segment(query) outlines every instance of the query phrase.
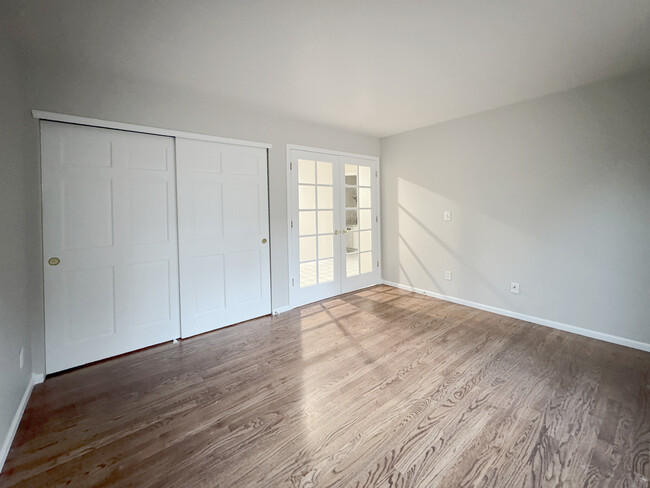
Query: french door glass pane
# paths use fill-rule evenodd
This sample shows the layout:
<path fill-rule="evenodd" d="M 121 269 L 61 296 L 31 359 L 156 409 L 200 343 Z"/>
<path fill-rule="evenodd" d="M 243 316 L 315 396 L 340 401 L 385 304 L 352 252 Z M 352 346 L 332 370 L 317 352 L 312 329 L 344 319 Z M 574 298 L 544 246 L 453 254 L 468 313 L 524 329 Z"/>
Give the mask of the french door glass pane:
<path fill-rule="evenodd" d="M 300 287 L 307 287 L 315 285 L 317 281 L 316 261 L 305 263 L 300 263 Z"/>
<path fill-rule="evenodd" d="M 333 233 L 334 228 L 333 223 L 333 211 L 318 211 L 318 234 L 328 234 Z"/>
<path fill-rule="evenodd" d="M 367 166 L 359 166 L 359 186 L 364 186 L 368 187 L 371 186 L 371 168 Z"/>
<path fill-rule="evenodd" d="M 333 235 L 322 235 L 318 237 L 318 259 L 332 258 L 334 256 L 333 245 Z"/>
<path fill-rule="evenodd" d="M 371 189 L 369 188 L 359 188 L 358 193 L 359 208 L 371 208 Z"/>
<path fill-rule="evenodd" d="M 359 251 L 359 232 L 354 232 L 348 231 L 346 235 L 346 254 L 355 253 Z"/>
<path fill-rule="evenodd" d="M 319 284 L 321 283 L 325 283 L 334 281 L 334 259 L 328 259 L 319 261 L 318 262 L 319 273 L 318 280 Z"/>
<path fill-rule="evenodd" d="M 316 211 L 299 211 L 299 235 L 311 235 L 316 234 Z"/>
<path fill-rule="evenodd" d="M 306 160 L 298 160 L 298 182 L 302 184 L 316 184 L 315 169 L 315 162 Z"/>
<path fill-rule="evenodd" d="M 364 209 L 359 212 L 360 217 L 359 222 L 359 228 L 363 230 L 367 229 L 371 229 L 371 210 L 369 209 Z"/>
<path fill-rule="evenodd" d="M 318 186 L 318 209 L 333 209 L 333 188 L 330 186 Z"/>
<path fill-rule="evenodd" d="M 360 253 L 360 274 L 362 274 L 367 273 L 372 271 L 372 253 L 370 252 Z"/>
<path fill-rule="evenodd" d="M 352 228 L 357 226 L 358 224 L 358 214 L 356 209 L 347 209 L 346 212 L 346 224 L 347 230 L 352 230 Z"/>
<path fill-rule="evenodd" d="M 315 260 L 317 251 L 316 244 L 316 239 L 315 235 L 310 237 L 301 237 L 299 243 L 300 262 Z"/>
<path fill-rule="evenodd" d="M 363 252 L 372 250 L 372 235 L 371 231 L 361 231 L 359 239 L 359 251 Z"/>
<path fill-rule="evenodd" d="M 357 165 L 353 165 L 347 164 L 345 166 L 345 184 L 348 185 L 356 185 L 357 183 Z"/>
<path fill-rule="evenodd" d="M 318 185 L 332 185 L 333 174 L 332 169 L 332 163 L 326 162 L 320 162 L 320 160 L 317 164 L 318 170 L 317 169 L 318 177 Z"/>
<path fill-rule="evenodd" d="M 315 197 L 315 187 L 311 186 L 299 185 L 299 210 L 310 209 L 314 209 L 316 200 Z"/>
<path fill-rule="evenodd" d="M 345 189 L 346 199 L 346 207 L 349 208 L 353 208 L 358 206 L 357 203 L 357 189 L 356 187 L 354 188 L 347 188 Z"/>
<path fill-rule="evenodd" d="M 355 276 L 359 274 L 359 254 L 348 254 L 346 257 L 346 276 L 348 277 Z"/>

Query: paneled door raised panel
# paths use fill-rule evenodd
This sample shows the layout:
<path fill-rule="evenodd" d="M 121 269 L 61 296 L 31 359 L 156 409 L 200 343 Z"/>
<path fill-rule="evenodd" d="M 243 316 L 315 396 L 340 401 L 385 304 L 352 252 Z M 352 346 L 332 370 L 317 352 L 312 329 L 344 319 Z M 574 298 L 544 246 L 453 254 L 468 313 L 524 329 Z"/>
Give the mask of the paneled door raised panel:
<path fill-rule="evenodd" d="M 179 337 L 178 268 L 175 199 L 174 139 L 166 137 L 50 122 L 41 122 L 43 213 L 43 227 L 46 335 L 46 372 L 52 373 Z"/>
<path fill-rule="evenodd" d="M 271 313 L 267 164 L 266 149 L 192 140 L 176 139 L 177 163 L 180 277 L 182 337 L 187 337 Z"/>
<path fill-rule="evenodd" d="M 377 283 L 381 280 L 378 265 L 379 255 L 378 194 L 378 165 L 376 160 L 348 157 L 306 150 L 290 149 L 291 224 L 290 235 L 291 254 L 290 271 L 291 306 L 297 306 Z"/>

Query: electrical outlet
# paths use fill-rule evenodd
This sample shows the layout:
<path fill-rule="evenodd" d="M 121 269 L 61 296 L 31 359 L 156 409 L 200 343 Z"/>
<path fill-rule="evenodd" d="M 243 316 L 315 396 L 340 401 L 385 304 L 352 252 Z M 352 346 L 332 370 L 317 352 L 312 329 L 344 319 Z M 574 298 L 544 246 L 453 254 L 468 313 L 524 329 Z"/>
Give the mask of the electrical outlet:
<path fill-rule="evenodd" d="M 20 349 L 19 358 L 19 363 L 20 369 L 23 369 L 24 365 L 24 348 L 22 348 Z"/>
<path fill-rule="evenodd" d="M 443 214 L 444 221 L 451 221 L 452 219 L 452 215 L 451 211 L 447 210 L 445 210 Z"/>
<path fill-rule="evenodd" d="M 519 294 L 520 292 L 520 287 L 519 283 L 515 282 L 511 282 L 510 287 L 510 292 L 514 294 Z"/>
<path fill-rule="evenodd" d="M 452 279 L 452 272 L 448 270 L 446 270 L 445 273 L 445 279 L 449 281 L 453 280 Z"/>

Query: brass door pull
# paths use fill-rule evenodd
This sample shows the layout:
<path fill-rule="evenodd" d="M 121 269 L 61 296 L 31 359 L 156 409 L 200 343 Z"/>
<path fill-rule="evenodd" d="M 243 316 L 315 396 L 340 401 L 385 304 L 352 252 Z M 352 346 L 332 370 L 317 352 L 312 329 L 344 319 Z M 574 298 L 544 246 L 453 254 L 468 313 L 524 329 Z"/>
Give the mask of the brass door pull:
<path fill-rule="evenodd" d="M 267 242 L 267 239 L 265 238 L 263 238 L 261 242 L 264 244 L 268 243 Z"/>
<path fill-rule="evenodd" d="M 48 263 L 49 265 L 54 266 L 58 265 L 60 263 L 60 259 L 56 257 L 51 257 L 53 258 L 49 258 Z"/>

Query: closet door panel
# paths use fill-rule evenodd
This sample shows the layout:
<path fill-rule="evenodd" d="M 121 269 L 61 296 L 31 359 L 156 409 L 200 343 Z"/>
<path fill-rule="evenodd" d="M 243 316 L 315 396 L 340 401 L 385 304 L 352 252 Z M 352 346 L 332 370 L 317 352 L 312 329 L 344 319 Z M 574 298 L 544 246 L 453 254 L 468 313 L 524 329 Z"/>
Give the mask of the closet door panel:
<path fill-rule="evenodd" d="M 46 336 L 46 370 L 48 374 L 127 352 L 179 337 L 178 264 L 175 207 L 176 203 L 173 138 L 52 122 L 41 122 L 43 213 L 44 281 Z"/>
<path fill-rule="evenodd" d="M 266 150 L 204 141 L 177 139 L 179 245 L 181 290 L 181 310 L 182 336 L 187 337 L 271 313 L 267 167 Z"/>

